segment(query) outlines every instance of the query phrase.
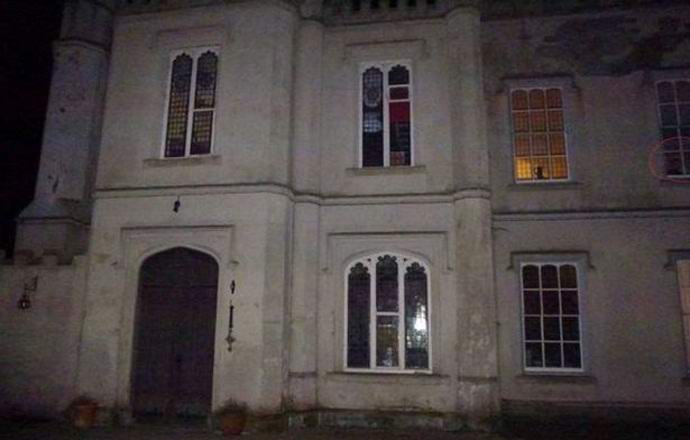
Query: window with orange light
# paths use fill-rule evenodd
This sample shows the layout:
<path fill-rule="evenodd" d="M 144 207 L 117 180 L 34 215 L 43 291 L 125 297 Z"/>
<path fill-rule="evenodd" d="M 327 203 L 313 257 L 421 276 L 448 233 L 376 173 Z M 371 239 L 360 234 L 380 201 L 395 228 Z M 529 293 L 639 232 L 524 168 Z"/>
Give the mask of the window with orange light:
<path fill-rule="evenodd" d="M 558 88 L 522 88 L 512 90 L 510 99 L 511 105 L 515 180 L 519 182 L 567 180 L 569 177 L 562 90 Z"/>

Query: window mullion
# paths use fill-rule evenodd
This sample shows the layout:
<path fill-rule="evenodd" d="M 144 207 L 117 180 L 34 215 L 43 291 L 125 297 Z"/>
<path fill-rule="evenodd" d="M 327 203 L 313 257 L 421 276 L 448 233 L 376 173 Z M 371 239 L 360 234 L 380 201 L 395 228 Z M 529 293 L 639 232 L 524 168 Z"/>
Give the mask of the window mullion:
<path fill-rule="evenodd" d="M 404 298 L 405 291 L 404 278 L 404 274 L 407 269 L 407 264 L 400 264 L 401 270 L 398 271 L 398 323 L 399 321 L 398 331 L 399 369 L 406 370 L 405 345 L 406 323 L 405 321 Z"/>
<path fill-rule="evenodd" d="M 370 342 L 369 346 L 370 350 L 370 369 L 376 368 L 376 327 L 377 314 L 376 313 L 376 266 L 374 261 L 369 261 L 368 264 L 370 273 L 373 274 L 370 277 L 370 336 L 369 334 Z"/>
<path fill-rule="evenodd" d="M 390 167 L 390 125 L 389 121 L 390 117 L 390 111 L 389 107 L 390 103 L 389 93 L 390 95 L 388 76 L 389 66 L 382 66 L 383 76 L 383 120 L 384 146 L 383 150 L 384 158 L 384 167 Z"/>
<path fill-rule="evenodd" d="M 197 83 L 198 62 L 199 60 L 198 54 L 192 52 L 193 61 L 192 68 L 192 73 L 190 89 L 190 95 L 188 111 L 187 132 L 187 137 L 185 143 L 185 156 L 191 156 L 191 149 L 193 122 L 195 110 L 195 102 Z"/>

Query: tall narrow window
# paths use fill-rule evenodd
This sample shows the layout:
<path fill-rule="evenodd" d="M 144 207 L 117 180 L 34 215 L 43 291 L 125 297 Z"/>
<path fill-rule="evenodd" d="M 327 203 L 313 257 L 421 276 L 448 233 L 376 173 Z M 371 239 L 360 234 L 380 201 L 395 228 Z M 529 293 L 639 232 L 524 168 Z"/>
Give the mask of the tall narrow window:
<path fill-rule="evenodd" d="M 565 131 L 562 92 L 560 88 L 514 89 L 511 94 L 512 126 L 513 135 L 515 180 L 519 182 L 530 181 L 543 181 L 564 180 L 568 179 L 568 166 Z"/>
<path fill-rule="evenodd" d="M 382 371 L 422 371 L 429 370 L 430 356 L 428 271 L 422 263 L 403 256 L 391 254 L 379 254 L 362 259 L 349 266 L 347 278 L 346 368 L 351 369 Z"/>
<path fill-rule="evenodd" d="M 365 66 L 361 75 L 361 162 L 363 167 L 408 166 L 412 164 L 412 130 L 411 73 L 409 65 L 405 63 L 385 63 Z"/>
<path fill-rule="evenodd" d="M 215 110 L 218 57 L 216 49 L 196 49 L 182 52 L 174 57 L 171 68 L 164 153 L 164 157 L 180 157 L 207 154 L 211 153 L 214 115 Z"/>
<path fill-rule="evenodd" d="M 526 370 L 546 371 L 550 370 L 563 371 L 582 371 L 579 290 L 579 285 L 576 265 L 568 263 L 564 264 L 535 264 L 524 264 L 521 271 L 523 326 L 524 364 Z"/>
<path fill-rule="evenodd" d="M 663 154 L 665 171 L 668 176 L 679 177 L 690 177 L 690 80 L 677 80 L 675 81 L 660 81 L 657 85 L 658 110 L 663 148 Z"/>
<path fill-rule="evenodd" d="M 678 278 L 682 317 L 683 321 L 685 348 L 686 350 L 686 370 L 690 372 L 690 259 L 676 261 Z"/>

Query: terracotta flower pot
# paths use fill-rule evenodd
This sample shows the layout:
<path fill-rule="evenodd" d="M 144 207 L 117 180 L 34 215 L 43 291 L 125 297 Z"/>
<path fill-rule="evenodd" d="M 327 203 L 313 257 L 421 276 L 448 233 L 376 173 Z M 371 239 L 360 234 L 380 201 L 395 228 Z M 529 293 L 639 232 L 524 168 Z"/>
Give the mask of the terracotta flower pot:
<path fill-rule="evenodd" d="M 247 419 L 246 413 L 238 411 L 239 412 L 230 412 L 224 413 L 219 416 L 219 421 L 221 430 L 225 436 L 231 436 L 240 435 L 243 431 L 245 427 Z"/>
<path fill-rule="evenodd" d="M 95 403 L 76 404 L 74 408 L 75 413 L 74 418 L 74 426 L 85 429 L 91 427 L 95 424 L 98 407 L 99 406 Z"/>

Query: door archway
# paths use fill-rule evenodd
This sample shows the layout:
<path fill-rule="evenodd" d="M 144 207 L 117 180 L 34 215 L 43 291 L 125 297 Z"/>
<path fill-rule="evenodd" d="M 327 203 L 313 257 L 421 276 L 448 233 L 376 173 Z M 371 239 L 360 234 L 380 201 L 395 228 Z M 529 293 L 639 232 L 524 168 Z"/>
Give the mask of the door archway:
<path fill-rule="evenodd" d="M 155 254 L 144 261 L 140 270 L 135 330 L 132 377 L 132 408 L 135 413 L 186 416 L 207 415 L 211 410 L 218 274 L 218 265 L 214 258 L 205 253 L 186 248 L 179 247 Z"/>

